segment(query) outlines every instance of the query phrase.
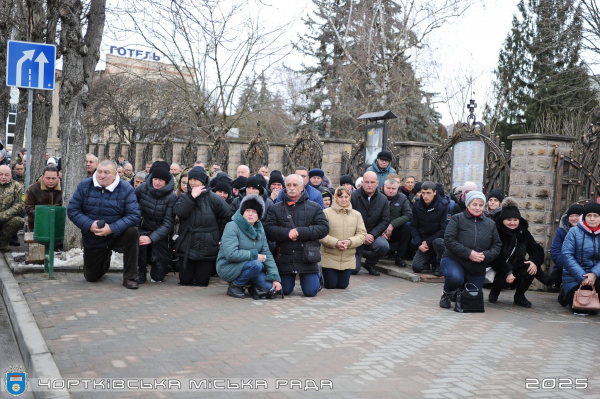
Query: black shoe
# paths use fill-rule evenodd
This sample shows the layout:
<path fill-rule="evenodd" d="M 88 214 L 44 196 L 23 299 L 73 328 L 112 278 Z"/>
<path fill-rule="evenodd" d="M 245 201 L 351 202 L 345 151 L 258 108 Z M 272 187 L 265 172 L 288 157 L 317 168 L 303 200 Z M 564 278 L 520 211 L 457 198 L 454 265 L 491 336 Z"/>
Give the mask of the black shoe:
<path fill-rule="evenodd" d="M 497 303 L 498 298 L 500 293 L 500 291 L 497 291 L 493 289 L 490 292 L 488 299 L 490 303 Z"/>
<path fill-rule="evenodd" d="M 134 280 L 125 279 L 123 282 L 123 286 L 124 286 L 129 289 L 138 289 L 138 283 Z"/>
<path fill-rule="evenodd" d="M 443 276 L 443 273 L 441 269 L 441 266 L 438 264 L 433 267 L 433 271 L 432 274 L 437 277 L 439 277 Z"/>
<path fill-rule="evenodd" d="M 143 284 L 147 282 L 147 269 L 145 268 L 141 269 L 138 269 L 138 277 L 135 281 L 139 284 Z"/>
<path fill-rule="evenodd" d="M 386 257 L 387 257 L 388 260 L 394 260 L 396 255 L 394 250 L 389 250 Z"/>
<path fill-rule="evenodd" d="M 458 290 L 456 290 L 452 293 L 451 297 L 451 301 L 456 303 L 457 297 Z"/>
<path fill-rule="evenodd" d="M 561 283 L 560 290 L 558 297 L 558 301 L 559 303 L 562 307 L 566 307 L 568 305 L 563 287 Z"/>
<path fill-rule="evenodd" d="M 443 291 L 443 293 L 439 303 L 439 305 L 441 308 L 450 309 L 451 307 L 451 300 L 452 294 L 455 292 L 447 292 Z"/>
<path fill-rule="evenodd" d="M 367 265 L 363 266 L 368 272 L 371 275 L 376 276 L 380 276 L 380 274 L 375 268 L 371 266 L 365 266 Z"/>
<path fill-rule="evenodd" d="M 17 236 L 13 236 L 15 237 L 11 238 L 10 243 L 9 245 L 12 246 L 16 246 L 16 247 L 20 246 L 20 243 Z"/>
<path fill-rule="evenodd" d="M 514 304 L 520 306 L 527 308 L 531 308 L 532 304 L 531 302 L 526 299 L 523 293 L 515 293 L 514 300 Z"/>
<path fill-rule="evenodd" d="M 401 257 L 397 254 L 395 258 L 395 265 L 396 265 L 402 268 L 406 268 L 407 266 L 407 265 L 402 257 Z"/>
<path fill-rule="evenodd" d="M 230 282 L 229 285 L 227 292 L 227 295 L 237 298 L 244 298 L 245 296 L 244 290 L 244 286 L 239 286 L 235 284 L 233 283 L 235 282 Z"/>

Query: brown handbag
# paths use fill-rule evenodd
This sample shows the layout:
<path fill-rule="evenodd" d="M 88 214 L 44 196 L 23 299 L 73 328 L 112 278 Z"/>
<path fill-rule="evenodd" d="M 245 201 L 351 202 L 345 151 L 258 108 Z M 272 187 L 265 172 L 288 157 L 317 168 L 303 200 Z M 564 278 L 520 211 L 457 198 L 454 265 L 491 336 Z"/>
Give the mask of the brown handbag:
<path fill-rule="evenodd" d="M 581 284 L 580 287 L 575 293 L 573 300 L 572 309 L 577 310 L 600 311 L 600 303 L 599 298 L 594 286 L 592 286 L 592 290 L 585 290 Z"/>

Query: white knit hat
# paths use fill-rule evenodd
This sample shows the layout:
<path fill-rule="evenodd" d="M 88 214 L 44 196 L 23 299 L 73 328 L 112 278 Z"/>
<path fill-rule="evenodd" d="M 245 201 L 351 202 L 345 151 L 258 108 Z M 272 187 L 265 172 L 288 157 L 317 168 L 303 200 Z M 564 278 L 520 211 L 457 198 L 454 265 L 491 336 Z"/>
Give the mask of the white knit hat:
<path fill-rule="evenodd" d="M 483 202 L 485 207 L 486 199 L 485 195 L 482 192 L 478 191 L 471 191 L 466 195 L 466 199 L 465 203 L 467 207 L 468 207 L 471 201 L 475 199 L 481 199 Z"/>

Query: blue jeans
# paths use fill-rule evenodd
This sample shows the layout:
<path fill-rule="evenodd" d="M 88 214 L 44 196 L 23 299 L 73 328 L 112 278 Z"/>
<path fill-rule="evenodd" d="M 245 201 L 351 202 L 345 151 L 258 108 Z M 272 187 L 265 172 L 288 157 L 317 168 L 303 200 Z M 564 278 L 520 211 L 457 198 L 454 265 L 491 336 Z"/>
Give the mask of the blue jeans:
<path fill-rule="evenodd" d="M 257 260 L 252 260 L 245 263 L 240 274 L 233 282 L 235 284 L 239 286 L 243 286 L 249 284 L 256 285 L 262 287 L 267 290 L 269 290 L 273 287 L 273 283 L 269 281 L 266 281 L 266 274 L 262 271 L 263 267 L 263 263 Z"/>
<path fill-rule="evenodd" d="M 441 260 L 441 267 L 445 277 L 444 288 L 443 288 L 445 292 L 452 292 L 462 287 L 466 283 L 472 283 L 480 290 L 482 290 L 485 279 L 485 274 L 480 276 L 476 276 L 465 273 L 464 268 L 458 262 L 451 258 L 447 257 L 443 257 Z"/>
<path fill-rule="evenodd" d="M 319 290 L 319 273 L 305 273 L 303 274 L 299 274 L 300 278 L 301 288 L 305 297 L 312 297 L 316 296 Z M 281 281 L 282 289 L 285 296 L 289 295 L 293 291 L 295 286 L 296 274 L 281 274 Z"/>
<path fill-rule="evenodd" d="M 389 244 L 387 240 L 381 236 L 379 236 L 374 240 L 372 244 L 368 245 L 364 244 L 356 248 L 355 261 L 356 259 L 356 268 L 352 272 L 352 274 L 357 275 L 361 268 L 361 258 L 364 250 L 372 252 L 366 257 L 365 267 L 372 267 L 376 265 L 378 261 L 386 255 L 389 250 Z"/>
<path fill-rule="evenodd" d="M 353 269 L 341 270 L 334 269 L 328 268 L 322 268 L 323 275 L 324 279 L 324 287 L 328 289 L 344 289 L 348 287 L 352 270 Z"/>

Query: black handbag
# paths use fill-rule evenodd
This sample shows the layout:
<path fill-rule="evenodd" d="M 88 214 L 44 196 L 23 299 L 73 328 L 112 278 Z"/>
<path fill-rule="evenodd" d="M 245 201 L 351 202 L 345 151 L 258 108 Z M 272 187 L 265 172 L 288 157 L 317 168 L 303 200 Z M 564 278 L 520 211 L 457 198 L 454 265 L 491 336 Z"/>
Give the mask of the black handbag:
<path fill-rule="evenodd" d="M 309 241 L 300 244 L 303 248 L 302 255 L 302 260 L 307 263 L 317 263 L 321 262 L 321 251 L 320 244 L 316 241 Z M 286 205 L 284 205 L 285 209 L 286 215 L 293 229 L 297 228 L 296 227 Z"/>
<path fill-rule="evenodd" d="M 483 291 L 479 290 L 474 284 L 470 283 L 466 283 L 463 288 L 459 289 L 457 293 L 455 308 L 454 311 L 462 313 L 471 313 L 484 312 L 484 302 Z"/>

